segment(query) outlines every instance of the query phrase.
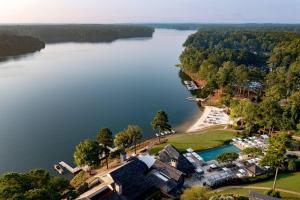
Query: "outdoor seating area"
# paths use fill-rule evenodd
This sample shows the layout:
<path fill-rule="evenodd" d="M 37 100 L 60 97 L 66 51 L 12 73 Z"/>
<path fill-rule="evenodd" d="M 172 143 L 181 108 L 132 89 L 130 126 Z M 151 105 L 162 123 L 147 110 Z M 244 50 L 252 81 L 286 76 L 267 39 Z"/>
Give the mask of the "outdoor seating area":
<path fill-rule="evenodd" d="M 252 157 L 247 155 L 240 154 L 239 158 L 235 161 L 231 163 L 224 164 L 214 160 L 205 161 L 198 153 L 193 151 L 190 147 L 184 155 L 195 167 L 195 172 L 196 172 L 192 178 L 186 181 L 186 185 L 191 186 L 195 185 L 199 185 L 213 187 L 221 185 L 228 181 L 232 179 L 249 177 L 253 177 L 261 175 L 267 172 L 271 168 L 267 166 L 260 166 L 261 156 Z M 249 147 L 254 147 L 261 148 L 264 152 L 268 145 L 268 135 L 263 135 L 259 137 L 254 136 L 243 139 L 239 138 L 234 138 L 232 143 L 239 148 L 242 149 Z"/>
<path fill-rule="evenodd" d="M 225 109 L 215 107 L 213 106 L 205 106 L 205 108 L 201 116 L 196 123 L 187 130 L 187 132 L 194 132 L 211 126 L 222 125 L 231 125 L 234 123 L 229 119 L 229 115 L 223 110 Z"/>
<path fill-rule="evenodd" d="M 169 130 L 171 131 L 168 130 L 166 131 L 164 131 L 160 133 L 156 133 L 156 135 L 155 133 L 156 137 L 170 135 L 170 134 L 174 134 L 177 132 L 174 130 Z"/>
<path fill-rule="evenodd" d="M 214 108 L 216 109 L 211 109 L 206 118 L 203 122 L 205 124 L 214 124 L 212 125 L 221 124 L 230 124 L 230 120 L 228 115 L 222 110 L 224 109 Z"/>
<path fill-rule="evenodd" d="M 263 135 L 259 137 L 254 136 L 245 138 L 245 139 L 240 138 L 236 138 L 232 139 L 232 144 L 236 146 L 237 147 L 242 150 L 246 148 L 251 148 L 255 147 L 264 150 L 267 148 L 268 142 L 268 138 L 270 138 L 266 135 Z"/>

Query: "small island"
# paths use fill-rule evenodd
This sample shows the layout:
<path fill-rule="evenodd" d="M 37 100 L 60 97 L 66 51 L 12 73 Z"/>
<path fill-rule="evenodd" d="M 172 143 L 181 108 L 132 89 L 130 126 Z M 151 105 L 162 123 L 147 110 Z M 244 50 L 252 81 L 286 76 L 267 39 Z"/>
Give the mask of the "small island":
<path fill-rule="evenodd" d="M 0 58 L 5 58 L 11 56 L 16 56 L 28 53 L 32 53 L 38 51 L 42 50 L 41 49 L 45 48 L 45 43 L 36 38 L 31 37 L 27 36 L 20 36 L 4 34 L 0 34 Z"/>

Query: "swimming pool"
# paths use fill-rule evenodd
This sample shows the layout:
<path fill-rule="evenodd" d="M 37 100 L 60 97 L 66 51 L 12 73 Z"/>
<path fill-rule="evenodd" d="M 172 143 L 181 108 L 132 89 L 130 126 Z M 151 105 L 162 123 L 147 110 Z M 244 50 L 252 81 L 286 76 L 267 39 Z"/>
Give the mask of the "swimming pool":
<path fill-rule="evenodd" d="M 197 152 L 204 160 L 205 161 L 215 160 L 219 154 L 226 152 L 234 152 L 239 153 L 240 151 L 240 149 L 239 149 L 233 145 L 229 144 L 231 145 L 226 145 L 218 147 L 203 151 Z"/>

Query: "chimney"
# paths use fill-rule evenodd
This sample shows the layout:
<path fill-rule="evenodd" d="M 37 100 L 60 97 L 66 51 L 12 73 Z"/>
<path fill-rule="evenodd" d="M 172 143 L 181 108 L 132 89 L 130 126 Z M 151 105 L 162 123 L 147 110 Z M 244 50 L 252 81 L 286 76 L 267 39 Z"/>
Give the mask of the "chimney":
<path fill-rule="evenodd" d="M 116 191 L 120 196 L 122 193 L 122 185 L 116 184 L 115 187 Z"/>
<path fill-rule="evenodd" d="M 175 168 L 177 168 L 177 160 L 173 159 L 171 159 L 170 165 Z"/>

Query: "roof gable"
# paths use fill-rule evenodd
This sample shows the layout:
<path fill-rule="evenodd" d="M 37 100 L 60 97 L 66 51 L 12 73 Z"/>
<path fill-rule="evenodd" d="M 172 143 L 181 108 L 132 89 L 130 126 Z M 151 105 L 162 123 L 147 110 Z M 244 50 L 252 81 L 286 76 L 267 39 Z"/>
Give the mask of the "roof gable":
<path fill-rule="evenodd" d="M 161 161 L 168 164 L 173 160 L 175 160 L 177 163 L 177 169 L 186 174 L 188 174 L 194 172 L 195 167 L 173 146 L 171 145 L 167 145 L 164 149 L 159 152 L 158 156 L 160 161 Z"/>
<path fill-rule="evenodd" d="M 178 181 L 182 178 L 183 174 L 183 173 L 175 168 L 159 160 L 156 160 L 154 164 L 152 166 L 153 169 L 155 169 L 160 172 L 164 174 L 170 178 L 176 180 L 174 181 Z"/>
<path fill-rule="evenodd" d="M 260 174 L 264 173 L 264 169 L 263 171 L 261 168 L 254 164 L 255 165 L 251 165 L 251 166 L 247 168 L 247 170 L 256 175 L 260 175 Z"/>
<path fill-rule="evenodd" d="M 144 175 L 147 171 L 148 169 L 147 165 L 143 162 L 136 158 L 133 158 L 130 160 L 125 164 L 121 166 L 113 171 L 110 172 L 110 175 L 114 181 L 115 182 L 118 184 L 125 185 L 132 180 Z"/>

